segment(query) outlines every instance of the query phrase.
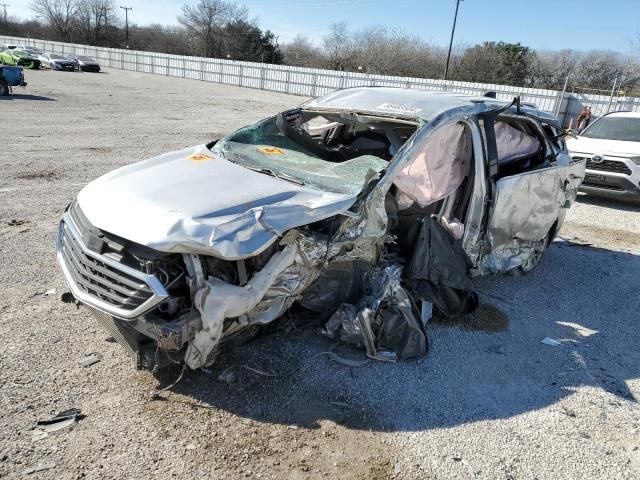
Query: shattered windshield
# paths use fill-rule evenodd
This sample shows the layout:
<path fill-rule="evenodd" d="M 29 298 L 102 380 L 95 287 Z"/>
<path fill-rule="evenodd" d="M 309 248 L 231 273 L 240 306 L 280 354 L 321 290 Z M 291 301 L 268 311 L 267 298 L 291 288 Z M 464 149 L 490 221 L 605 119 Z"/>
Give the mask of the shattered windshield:
<path fill-rule="evenodd" d="M 400 124 L 392 126 L 388 120 L 372 119 L 353 116 L 346 120 L 342 118 L 327 118 L 312 112 L 304 112 L 298 109 L 283 113 L 239 130 L 218 142 L 212 150 L 228 160 L 263 173 L 319 190 L 351 195 L 359 193 L 372 173 L 382 171 L 402 144 L 416 129 L 415 125 Z"/>

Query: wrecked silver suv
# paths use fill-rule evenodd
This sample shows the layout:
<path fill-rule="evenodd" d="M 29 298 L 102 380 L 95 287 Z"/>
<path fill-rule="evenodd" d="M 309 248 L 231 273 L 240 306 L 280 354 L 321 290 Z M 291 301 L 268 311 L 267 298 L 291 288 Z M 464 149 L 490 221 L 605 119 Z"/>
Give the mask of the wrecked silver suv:
<path fill-rule="evenodd" d="M 573 161 L 566 151 L 562 132 L 554 116 L 520 105 L 516 98 L 510 105 L 488 98 L 391 88 L 356 88 L 338 91 L 239 130 L 218 141 L 170 153 L 118 169 L 88 184 L 66 211 L 58 229 L 57 255 L 72 292 L 143 366 L 184 361 L 192 370 L 212 363 L 220 343 L 275 321 L 294 304 L 329 317 L 323 333 L 364 347 L 370 357 L 385 359 L 417 357 L 426 354 L 424 324 L 431 310 L 438 315 L 458 315 L 472 310 L 477 302 L 470 276 L 515 270 L 532 271 L 560 227 L 584 176 L 585 161 Z"/>

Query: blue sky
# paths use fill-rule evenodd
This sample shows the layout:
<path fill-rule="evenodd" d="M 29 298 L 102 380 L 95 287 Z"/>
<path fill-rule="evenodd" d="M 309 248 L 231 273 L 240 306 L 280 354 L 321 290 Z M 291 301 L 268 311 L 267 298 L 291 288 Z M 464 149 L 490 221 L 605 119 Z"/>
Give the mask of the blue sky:
<path fill-rule="evenodd" d="M 490 40 L 516 42 L 539 49 L 610 49 L 628 52 L 640 33 L 640 0 L 463 0 L 460 5 L 455 44 L 468 45 Z M 397 27 L 416 34 L 437 45 L 447 46 L 456 0 L 248 0 L 242 2 L 250 8 L 251 16 L 258 18 L 261 27 L 273 30 L 282 42 L 290 41 L 298 32 L 319 44 L 330 23 L 346 20 L 352 29 L 373 25 L 384 25 L 391 28 Z M 172 24 L 179 13 L 181 5 L 194 0 L 121 0 L 131 7 L 130 21 L 140 24 L 155 23 Z M 12 0 L 7 14 L 25 18 L 30 18 L 29 0 Z"/>

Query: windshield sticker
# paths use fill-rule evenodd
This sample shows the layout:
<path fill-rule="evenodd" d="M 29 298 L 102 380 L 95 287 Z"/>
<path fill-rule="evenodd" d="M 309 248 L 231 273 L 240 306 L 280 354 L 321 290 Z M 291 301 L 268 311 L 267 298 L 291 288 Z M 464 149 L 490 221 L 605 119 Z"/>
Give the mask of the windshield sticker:
<path fill-rule="evenodd" d="M 214 157 L 201 153 L 195 153 L 186 157 L 186 159 L 192 161 L 197 162 L 201 162 L 211 160 L 215 159 L 214 158 Z"/>
<path fill-rule="evenodd" d="M 285 153 L 282 149 L 275 147 L 270 146 L 266 146 L 264 147 L 260 147 L 256 149 L 259 151 L 267 155 L 282 155 Z"/>
<path fill-rule="evenodd" d="M 389 103 L 385 103 L 377 107 L 378 109 L 394 111 L 396 112 L 416 114 L 422 110 L 415 107 L 403 105 Z"/>

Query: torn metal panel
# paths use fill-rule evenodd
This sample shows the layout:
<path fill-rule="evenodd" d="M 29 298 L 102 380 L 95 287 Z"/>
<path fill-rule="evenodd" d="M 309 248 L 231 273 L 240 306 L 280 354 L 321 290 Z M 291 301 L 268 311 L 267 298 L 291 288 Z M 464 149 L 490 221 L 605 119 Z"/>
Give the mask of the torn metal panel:
<path fill-rule="evenodd" d="M 205 287 L 196 294 L 195 305 L 200 314 L 202 326 L 188 346 L 185 361 L 190 368 L 198 368 L 206 364 L 210 355 L 225 334 L 244 326 L 268 323 L 274 320 L 290 307 L 319 276 L 324 268 L 331 262 L 363 260 L 376 261 L 382 238 L 372 239 L 366 236 L 360 237 L 355 241 L 351 239 L 339 240 L 316 234 L 310 235 L 293 230 L 281 240 L 281 244 L 285 245 L 283 250 L 274 254 L 264 268 L 253 276 L 244 287 L 232 285 L 210 275 Z M 224 320 L 230 318 L 236 319 L 230 330 L 224 332 Z"/>
<path fill-rule="evenodd" d="M 332 238 L 318 234 L 304 234 L 294 230 L 282 239 L 283 244 L 295 244 L 298 253 L 293 264 L 283 271 L 274 281 L 266 293 L 262 302 L 253 310 L 247 314 L 248 323 L 264 323 L 276 318 L 290 307 L 294 301 L 300 300 L 305 304 L 303 295 L 311 285 L 316 285 L 314 302 L 317 306 L 321 301 L 319 297 L 332 295 L 331 285 L 324 286 L 318 282 L 320 276 L 326 271 L 332 269 L 334 265 L 353 265 L 358 262 L 374 265 L 379 257 L 382 243 L 387 237 L 369 237 L 343 238 L 338 235 Z M 346 222 L 353 220 L 349 217 Z M 359 226 L 362 221 L 355 224 Z"/>
<path fill-rule="evenodd" d="M 513 269 L 525 264 L 529 258 L 544 249 L 546 245 L 546 240 L 532 241 L 515 239 L 510 242 L 499 246 L 498 248 L 492 249 L 491 253 L 483 257 L 481 261 L 480 268 L 483 273 L 496 273 L 505 272 Z"/>
<path fill-rule="evenodd" d="M 194 305 L 201 314 L 202 328 L 190 343 L 185 356 L 185 361 L 190 368 L 195 369 L 206 365 L 210 354 L 221 340 L 225 318 L 234 318 L 248 313 L 260 302 L 275 279 L 281 273 L 294 262 L 296 251 L 295 246 L 289 245 L 281 251 L 274 254 L 265 267 L 254 275 L 244 287 L 233 286 L 214 277 L 209 277 L 204 288 L 197 292 Z"/>
<path fill-rule="evenodd" d="M 580 162 L 564 166 L 560 166 L 531 171 L 518 175 L 501 179 L 497 182 L 495 200 L 488 226 L 487 235 L 491 250 L 481 259 L 480 270 L 484 273 L 496 273 L 509 270 L 519 266 L 539 249 L 542 241 L 547 241 L 550 232 L 556 223 L 565 218 L 562 210 L 570 207 L 577 195 L 577 190 L 584 176 L 584 163 Z"/>

